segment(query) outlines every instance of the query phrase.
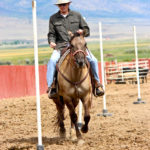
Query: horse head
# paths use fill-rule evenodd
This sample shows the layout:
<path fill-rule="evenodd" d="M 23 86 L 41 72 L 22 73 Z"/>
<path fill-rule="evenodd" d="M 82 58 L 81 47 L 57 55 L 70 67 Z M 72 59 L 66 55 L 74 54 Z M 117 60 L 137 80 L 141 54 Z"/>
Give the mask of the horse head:
<path fill-rule="evenodd" d="M 85 66 L 86 62 L 86 47 L 87 49 L 86 45 L 86 42 L 84 38 L 84 31 L 82 35 L 78 34 L 80 33 L 76 33 L 74 34 L 70 33 L 71 38 L 70 43 L 70 50 L 73 57 L 75 63 L 77 67 L 81 67 L 80 68 Z"/>

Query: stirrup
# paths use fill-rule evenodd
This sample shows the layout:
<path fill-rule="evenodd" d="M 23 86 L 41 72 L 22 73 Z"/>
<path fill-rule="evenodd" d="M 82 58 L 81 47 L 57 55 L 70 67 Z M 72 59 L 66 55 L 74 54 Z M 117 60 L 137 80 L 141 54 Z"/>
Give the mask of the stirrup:
<path fill-rule="evenodd" d="M 94 95 L 99 96 L 103 96 L 104 94 L 104 90 L 102 91 L 98 89 L 100 88 L 96 88 L 95 90 L 96 94 Z"/>
<path fill-rule="evenodd" d="M 49 87 L 47 91 L 48 95 L 48 98 L 51 99 L 56 99 L 57 97 L 57 92 L 56 88 L 51 88 Z"/>
<path fill-rule="evenodd" d="M 105 92 L 104 93 L 103 85 L 100 83 L 96 82 L 94 90 L 94 95 L 95 97 L 102 96 L 103 96 Z M 101 88 L 103 90 L 98 89 Z M 98 92 L 99 92 L 99 93 L 98 94 Z"/>

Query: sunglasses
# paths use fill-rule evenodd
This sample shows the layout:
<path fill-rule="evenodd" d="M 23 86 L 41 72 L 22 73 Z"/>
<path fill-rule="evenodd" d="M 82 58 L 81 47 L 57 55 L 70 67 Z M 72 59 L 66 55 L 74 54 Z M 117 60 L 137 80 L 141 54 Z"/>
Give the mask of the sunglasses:
<path fill-rule="evenodd" d="M 58 5 L 59 7 L 68 5 L 65 3 L 64 4 L 60 4 Z"/>

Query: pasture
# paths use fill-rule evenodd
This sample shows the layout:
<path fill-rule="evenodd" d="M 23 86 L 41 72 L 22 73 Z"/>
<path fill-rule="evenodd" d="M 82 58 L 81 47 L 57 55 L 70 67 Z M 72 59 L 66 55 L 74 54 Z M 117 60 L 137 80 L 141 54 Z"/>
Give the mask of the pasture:
<path fill-rule="evenodd" d="M 132 103 L 137 100 L 137 84 L 121 84 L 123 85 L 110 84 L 106 85 L 106 89 L 107 107 L 108 111 L 114 115 L 110 117 L 97 116 L 97 114 L 102 113 L 103 105 L 103 98 L 93 98 L 92 106 L 91 111 L 91 120 L 89 124 L 89 131 L 87 134 L 83 134 L 83 138 L 85 142 L 83 145 L 78 145 L 76 141 L 71 141 L 69 137 L 70 120 L 69 118 L 67 108 L 64 116 L 66 117 L 65 123 L 67 131 L 67 139 L 60 139 L 58 135 L 56 126 L 55 125 L 55 117 L 56 109 L 54 104 L 52 100 L 48 99 L 46 94 L 41 96 L 41 108 L 43 143 L 45 150 L 111 150 L 150 150 L 150 100 L 150 93 L 148 89 L 150 89 L 150 76 L 148 79 L 148 83 L 141 84 L 141 98 L 147 103 L 136 105 Z M 23 97 L 21 98 L 4 99 L 0 101 L 0 150 L 35 150 L 37 142 L 37 135 L 36 112 L 36 97 Z"/>
<path fill-rule="evenodd" d="M 26 63 L 28 60 L 30 65 L 34 64 L 34 49 L 32 48 L 15 48 L 13 49 L 0 49 L 0 54 L 1 60 L 0 60 L 2 63 L 5 62 L 10 62 L 14 65 L 24 65 L 28 63 Z M 48 61 L 47 58 L 49 58 L 51 54 L 52 51 L 53 50 L 48 47 L 44 47 L 40 48 L 39 46 L 39 63 L 42 64 L 43 64 L 44 60 Z"/>
<path fill-rule="evenodd" d="M 103 42 L 104 56 L 104 61 L 113 61 L 117 60 L 118 62 L 125 61 L 130 61 L 133 59 L 135 59 L 134 42 L 131 40 L 122 40 L 114 41 L 110 40 L 112 41 L 105 41 Z M 8 49 L 1 48 L 0 51 L 0 63 L 8 62 L 14 65 L 26 65 L 24 64 L 30 65 L 34 64 L 34 49 L 32 48 L 18 48 Z M 138 50 L 139 58 L 150 58 L 150 41 L 148 40 L 139 40 L 138 43 Z M 40 46 L 39 49 L 39 63 L 42 64 L 47 64 L 48 61 L 52 52 L 52 49 L 47 46 L 49 45 L 45 46 Z M 88 42 L 88 47 L 96 57 L 100 62 L 100 57 L 99 42 Z"/>

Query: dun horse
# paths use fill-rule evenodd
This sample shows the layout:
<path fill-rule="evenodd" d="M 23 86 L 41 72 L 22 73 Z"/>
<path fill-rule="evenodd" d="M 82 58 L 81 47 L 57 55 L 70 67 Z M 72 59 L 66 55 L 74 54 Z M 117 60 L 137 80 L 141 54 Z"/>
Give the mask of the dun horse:
<path fill-rule="evenodd" d="M 56 105 L 57 109 L 57 125 L 59 126 L 59 130 L 60 136 L 65 136 L 66 134 L 65 126 L 63 120 L 64 122 L 64 106 L 66 105 L 69 111 L 69 113 L 71 121 L 71 132 L 74 128 L 75 126 L 76 135 L 77 139 L 82 139 L 82 137 L 79 128 L 78 130 L 77 119 L 76 108 L 79 102 L 79 98 L 82 101 L 84 109 L 84 122 L 85 122 L 81 129 L 82 132 L 84 133 L 88 132 L 88 124 L 90 120 L 90 110 L 92 98 L 92 90 L 91 79 L 89 71 L 90 68 L 89 63 L 86 58 L 86 43 L 84 37 L 84 35 L 74 34 L 71 38 L 69 51 L 70 50 L 69 54 L 65 57 L 60 66 L 57 66 L 57 70 L 58 72 L 57 76 L 58 86 L 58 98 L 54 101 Z"/>

